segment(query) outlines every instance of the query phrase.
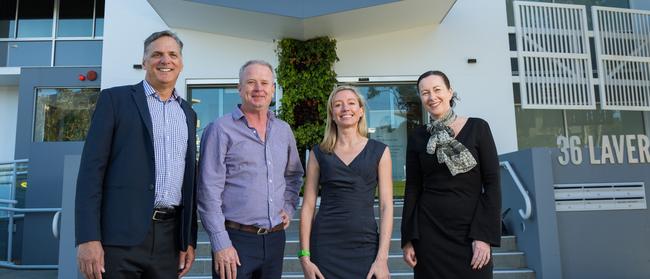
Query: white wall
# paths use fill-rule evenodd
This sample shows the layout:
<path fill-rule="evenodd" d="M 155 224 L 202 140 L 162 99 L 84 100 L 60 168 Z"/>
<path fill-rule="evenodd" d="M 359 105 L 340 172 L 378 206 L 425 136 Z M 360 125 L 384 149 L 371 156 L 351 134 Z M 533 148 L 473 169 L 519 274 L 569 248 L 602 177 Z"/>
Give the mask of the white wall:
<path fill-rule="evenodd" d="M 456 109 L 459 114 L 484 118 L 490 123 L 499 154 L 517 150 L 516 129 L 507 30 L 505 1 L 481 1 L 459 0 L 440 25 L 433 25 L 357 39 L 338 42 L 338 53 L 340 60 L 335 66 L 338 76 L 417 76 L 428 70 L 441 70 L 449 76 L 453 89 L 457 91 L 461 100 Z M 476 58 L 478 62 L 474 64 L 467 64 L 467 58 Z"/>
<path fill-rule="evenodd" d="M 144 79 L 144 70 L 134 70 L 132 65 L 142 63 L 143 41 L 153 32 L 170 29 L 146 0 L 108 0 L 106 4 L 102 74 L 102 88 L 136 83 Z M 229 79 L 238 77 L 238 71 L 242 64 L 251 59 L 263 59 L 277 66 L 277 56 L 274 51 L 276 45 L 271 41 L 257 41 L 183 29 L 172 29 L 184 43 L 183 53 L 184 61 L 184 69 L 179 78 L 177 85 L 177 89 L 182 96 L 186 96 L 186 79 L 217 78 L 225 78 Z"/>
<path fill-rule="evenodd" d="M 461 101 L 457 108 L 459 114 L 485 118 L 491 125 L 499 153 L 511 152 L 517 149 L 515 120 L 507 32 L 505 1 L 484 1 L 458 0 L 441 24 L 422 27 L 338 42 L 338 55 L 341 59 L 334 67 L 339 76 L 417 76 L 428 69 L 440 69 L 449 75 L 453 87 L 459 94 Z M 145 0 L 114 0 L 106 2 L 106 16 L 102 73 L 102 88 L 139 82 L 143 77 L 145 71 L 132 69 L 132 65 L 141 62 L 143 41 L 150 33 L 169 28 Z M 239 66 L 249 59 L 264 59 L 277 66 L 274 41 L 244 39 L 190 30 L 178 29 L 176 31 L 185 44 L 184 53 L 185 68 L 176 87 L 184 97 L 186 79 L 237 78 Z M 467 58 L 477 58 L 478 64 L 467 64 Z"/>
<path fill-rule="evenodd" d="M 141 81 L 144 77 L 144 71 L 133 69 L 133 64 L 140 64 L 142 61 L 143 45 L 144 41 L 151 33 L 169 28 L 151 7 L 146 0 L 111 0 L 106 2 L 105 7 L 105 16 L 103 44 L 101 88 L 105 88 L 128 84 L 133 84 Z"/>
<path fill-rule="evenodd" d="M 0 162 L 5 162 L 14 160 L 15 142 L 17 120 L 18 100 L 18 87 L 0 87 L 0 120 L 0 130 L 2 134 L 0 137 Z"/>

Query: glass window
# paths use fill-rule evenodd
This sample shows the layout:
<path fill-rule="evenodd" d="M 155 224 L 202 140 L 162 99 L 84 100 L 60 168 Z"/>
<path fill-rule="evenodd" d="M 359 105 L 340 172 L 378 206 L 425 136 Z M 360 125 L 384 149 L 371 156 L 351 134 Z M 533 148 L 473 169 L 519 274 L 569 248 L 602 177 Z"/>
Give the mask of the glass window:
<path fill-rule="evenodd" d="M 205 127 L 215 119 L 233 111 L 237 104 L 239 104 L 241 100 L 236 85 L 220 85 L 220 87 L 196 87 L 189 90 L 193 108 L 197 114 L 197 136 L 199 140 Z"/>
<path fill-rule="evenodd" d="M 34 132 L 34 142 L 69 141 L 83 141 L 86 137 L 90 123 L 91 118 L 100 92 L 99 88 L 38 88 L 36 91 L 36 102 Z"/>
<path fill-rule="evenodd" d="M 57 37 L 88 37 L 92 36 L 93 28 L 93 17 L 94 1 L 84 0 L 60 0 L 58 26 Z"/>
<path fill-rule="evenodd" d="M 90 66 L 101 65 L 102 53 L 102 41 L 56 41 L 55 58 L 55 66 Z"/>
<path fill-rule="evenodd" d="M 603 135 L 630 135 L 645 134 L 645 129 L 644 125 L 643 112 L 637 111 L 596 110 L 566 110 L 566 116 L 569 136 L 579 136 L 582 143 L 586 146 L 588 142 L 587 139 L 588 136 L 593 136 L 595 146 L 600 146 Z"/>
<path fill-rule="evenodd" d="M 8 50 L 9 42 L 0 42 L 0 67 L 5 67 L 7 66 Z"/>
<path fill-rule="evenodd" d="M 564 129 L 564 119 L 562 110 L 522 109 L 520 104 L 515 104 L 515 110 L 518 145 L 519 150 L 534 147 L 556 147 L 557 137 L 565 134 Z"/>
<path fill-rule="evenodd" d="M 95 18 L 96 16 L 95 25 L 95 37 L 102 37 L 103 35 L 104 23 L 104 11 L 105 1 L 103 0 L 96 0 L 96 5 Z"/>
<path fill-rule="evenodd" d="M 51 55 L 52 41 L 25 41 L 21 42 L 8 42 L 8 49 L 7 66 L 11 67 L 26 66 L 51 66 Z"/>
<path fill-rule="evenodd" d="M 16 7 L 16 0 L 4 0 L 0 2 L 0 38 L 13 38 L 15 29 Z"/>
<path fill-rule="evenodd" d="M 393 162 L 394 196 L 403 196 L 404 192 L 405 166 L 405 160 L 407 136 L 410 131 L 418 125 L 422 123 L 423 116 L 423 112 L 414 82 L 406 84 L 362 84 L 356 85 L 359 89 L 361 93 L 367 101 L 366 116 L 367 118 L 370 138 L 380 141 L 388 145 L 390 149 Z"/>
<path fill-rule="evenodd" d="M 52 37 L 53 12 L 54 8 L 54 0 L 20 0 L 18 12 L 18 37 L 22 38 L 27 37 Z"/>

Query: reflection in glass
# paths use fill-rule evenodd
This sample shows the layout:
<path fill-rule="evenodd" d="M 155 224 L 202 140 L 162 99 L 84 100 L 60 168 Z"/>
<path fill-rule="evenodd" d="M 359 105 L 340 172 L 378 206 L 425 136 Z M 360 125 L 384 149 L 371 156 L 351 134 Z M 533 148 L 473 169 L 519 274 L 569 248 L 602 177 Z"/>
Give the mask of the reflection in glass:
<path fill-rule="evenodd" d="M 9 42 L 7 48 L 7 66 L 11 67 L 28 66 L 51 66 L 51 55 L 52 41 L 24 41 L 22 42 Z"/>
<path fill-rule="evenodd" d="M 522 109 L 520 104 L 515 104 L 515 111 L 517 131 L 518 149 L 523 149 L 535 147 L 557 147 L 557 137 L 565 134 L 564 129 L 564 119 L 562 110 Z"/>
<path fill-rule="evenodd" d="M 403 191 L 405 175 L 405 160 L 407 136 L 410 131 L 422 123 L 423 115 L 422 107 L 418 96 L 415 84 L 377 84 L 369 85 L 367 84 L 357 85 L 361 93 L 367 101 L 366 115 L 369 129 L 369 137 L 389 145 L 393 162 L 394 196 L 403 196 Z"/>
<path fill-rule="evenodd" d="M 95 25 L 95 37 L 102 37 L 103 35 L 104 23 L 104 11 L 105 1 L 103 0 L 96 0 L 96 5 L 95 18 L 96 16 Z"/>
<path fill-rule="evenodd" d="M 643 113 L 639 111 L 594 110 L 567 110 L 566 113 L 569 136 L 579 136 L 583 145 L 588 146 L 587 136 L 593 136 L 595 146 L 600 146 L 603 135 L 630 135 L 645 134 Z"/>
<path fill-rule="evenodd" d="M 190 88 L 190 94 L 193 108 L 197 114 L 198 123 L 197 124 L 197 138 L 200 138 L 205 127 L 215 119 L 233 111 L 237 104 L 239 104 L 241 100 L 235 84 L 230 86 L 214 87 L 208 87 Z"/>
<path fill-rule="evenodd" d="M 102 41 L 57 41 L 55 51 L 55 66 L 97 66 L 101 65 L 102 51 Z"/>
<path fill-rule="evenodd" d="M 0 38 L 12 38 L 14 37 L 16 10 L 16 0 L 2 0 L 0 3 Z"/>
<path fill-rule="evenodd" d="M 31 37 L 51 37 L 52 35 L 54 0 L 20 0 L 18 15 L 18 38 Z"/>
<path fill-rule="evenodd" d="M 83 141 L 86 137 L 90 123 L 91 118 L 99 95 L 99 88 L 39 88 L 36 92 L 36 101 L 34 131 L 34 142 L 69 141 Z"/>
<path fill-rule="evenodd" d="M 92 36 L 93 26 L 93 15 L 94 1 L 84 0 L 60 0 L 59 12 L 57 28 L 58 28 L 57 37 L 88 37 Z"/>
<path fill-rule="evenodd" d="M 8 58 L 8 50 L 9 42 L 0 42 L 0 67 L 5 67 L 7 66 Z"/>

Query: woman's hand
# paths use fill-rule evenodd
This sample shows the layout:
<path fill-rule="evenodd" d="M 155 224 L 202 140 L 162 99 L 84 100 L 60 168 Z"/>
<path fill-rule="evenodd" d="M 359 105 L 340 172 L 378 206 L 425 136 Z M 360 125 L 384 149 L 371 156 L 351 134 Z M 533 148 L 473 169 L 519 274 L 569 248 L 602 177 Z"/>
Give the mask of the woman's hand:
<path fill-rule="evenodd" d="M 320 271 L 316 265 L 312 262 L 311 263 L 310 257 L 306 256 L 304 256 L 300 258 L 300 259 L 305 279 L 323 279 L 325 278 Z"/>
<path fill-rule="evenodd" d="M 387 259 L 376 259 L 373 263 L 367 276 L 366 279 L 370 279 L 374 278 L 379 279 L 386 279 L 390 278 L 390 273 L 388 267 Z"/>
<path fill-rule="evenodd" d="M 472 242 L 473 256 L 471 261 L 471 265 L 473 269 L 480 269 L 488 264 L 490 260 L 491 256 L 491 249 L 489 244 L 485 242 L 479 240 L 475 240 Z"/>
<path fill-rule="evenodd" d="M 412 268 L 417 264 L 417 260 L 413 246 L 411 242 L 407 242 L 402 249 L 403 249 L 403 257 L 405 262 Z"/>

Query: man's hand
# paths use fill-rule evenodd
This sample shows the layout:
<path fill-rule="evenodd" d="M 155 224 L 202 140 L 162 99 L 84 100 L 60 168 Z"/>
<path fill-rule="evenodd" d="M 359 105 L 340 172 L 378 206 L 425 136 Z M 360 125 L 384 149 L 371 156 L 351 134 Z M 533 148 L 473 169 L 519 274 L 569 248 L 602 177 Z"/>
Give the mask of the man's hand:
<path fill-rule="evenodd" d="M 285 230 L 289 227 L 291 220 L 289 215 L 283 209 L 280 211 L 280 215 L 282 223 L 284 224 L 283 227 Z"/>
<path fill-rule="evenodd" d="M 189 272 L 195 259 L 195 251 L 193 246 L 189 245 L 188 244 L 187 251 L 180 251 L 179 260 L 179 269 L 178 267 L 179 273 L 179 278 L 183 277 L 183 276 Z"/>
<path fill-rule="evenodd" d="M 235 279 L 237 276 L 237 266 L 241 266 L 236 249 L 232 246 L 219 251 L 214 252 L 214 256 L 215 260 L 214 266 L 216 273 L 220 275 L 220 279 Z"/>
<path fill-rule="evenodd" d="M 100 241 L 90 241 L 78 245 L 77 257 L 79 269 L 86 279 L 101 279 L 102 275 L 105 271 L 104 266 L 104 251 Z"/>

